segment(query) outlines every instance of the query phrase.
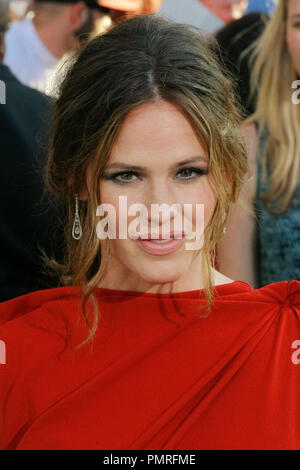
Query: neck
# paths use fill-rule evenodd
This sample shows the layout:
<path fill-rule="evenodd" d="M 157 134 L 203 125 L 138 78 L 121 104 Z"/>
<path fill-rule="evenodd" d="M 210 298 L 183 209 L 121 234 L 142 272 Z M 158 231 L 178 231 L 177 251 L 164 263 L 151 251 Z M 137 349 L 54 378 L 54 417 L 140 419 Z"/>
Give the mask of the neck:
<path fill-rule="evenodd" d="M 71 49 L 70 41 L 66 41 L 65 33 L 63 29 L 55 26 L 55 23 L 50 21 L 48 22 L 41 22 L 34 18 L 33 23 L 36 31 L 39 37 L 48 50 L 59 60 L 67 51 Z"/>
<path fill-rule="evenodd" d="M 109 261 L 109 267 L 97 287 L 112 289 L 120 289 L 120 285 L 122 290 L 130 290 L 142 292 L 157 293 L 183 292 L 193 290 L 200 290 L 205 288 L 205 284 L 203 281 L 201 265 L 202 263 L 201 256 L 198 255 L 194 260 L 182 274 L 179 278 L 170 282 L 163 282 L 155 283 L 149 282 L 124 268 L 114 257 L 111 257 Z M 224 276 L 211 267 L 211 271 L 214 285 L 227 284 L 233 280 Z M 91 285 L 95 282 L 95 277 L 87 284 Z"/>

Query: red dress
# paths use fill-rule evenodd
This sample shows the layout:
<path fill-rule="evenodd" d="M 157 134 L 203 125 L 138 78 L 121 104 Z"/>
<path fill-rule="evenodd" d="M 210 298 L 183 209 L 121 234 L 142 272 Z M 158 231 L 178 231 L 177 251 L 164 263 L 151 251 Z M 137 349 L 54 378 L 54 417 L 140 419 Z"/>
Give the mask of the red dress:
<path fill-rule="evenodd" d="M 171 294 L 142 293 L 98 288 L 96 292 L 101 315 L 93 346 L 88 343 L 74 353 L 74 347 L 86 338 L 88 331 L 80 311 L 79 287 L 61 287 L 32 293 L 0 304 L 0 317 L 5 322 L 0 328 L 0 339 L 5 345 L 6 359 L 0 363 L 0 449 L 152 449 L 181 450 L 222 449 L 300 449 L 300 282 L 294 281 L 277 283 L 255 290 L 244 282 L 237 281 L 216 287 L 216 296 L 210 316 L 200 319 L 199 305 L 205 302 L 203 291 L 190 291 Z"/>

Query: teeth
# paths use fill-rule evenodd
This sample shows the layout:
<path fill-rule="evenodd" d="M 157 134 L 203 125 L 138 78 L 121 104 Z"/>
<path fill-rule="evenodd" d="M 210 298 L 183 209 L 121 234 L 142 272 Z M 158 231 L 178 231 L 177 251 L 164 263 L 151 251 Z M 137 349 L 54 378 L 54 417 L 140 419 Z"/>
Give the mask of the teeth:
<path fill-rule="evenodd" d="M 170 239 L 164 240 L 151 240 L 151 242 L 161 244 L 161 243 L 165 243 L 170 241 L 174 239 L 171 238 Z"/>

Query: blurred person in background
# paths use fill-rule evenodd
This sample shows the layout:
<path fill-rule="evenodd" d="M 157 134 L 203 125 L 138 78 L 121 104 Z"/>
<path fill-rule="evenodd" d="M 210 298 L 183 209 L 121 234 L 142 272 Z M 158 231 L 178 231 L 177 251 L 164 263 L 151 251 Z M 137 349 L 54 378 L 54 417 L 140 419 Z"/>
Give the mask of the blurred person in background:
<path fill-rule="evenodd" d="M 300 124 L 300 106 L 297 98 L 299 85 L 297 81 L 300 75 L 300 0 L 279 0 L 277 9 L 269 21 L 263 34 L 258 40 L 254 52 L 255 61 L 252 70 L 252 88 L 258 92 L 255 113 L 246 120 L 243 129 L 248 149 L 248 155 L 252 176 L 243 189 L 245 200 L 256 207 L 257 219 L 247 214 L 242 208 L 236 207 L 231 212 L 226 234 L 222 239 L 218 248 L 219 270 L 226 275 L 246 281 L 255 286 L 260 286 L 283 280 L 300 279 Z"/>
<path fill-rule="evenodd" d="M 164 0 L 143 0 L 143 13 L 146 14 L 156 13 L 162 4 Z"/>
<path fill-rule="evenodd" d="M 267 14 L 272 12 L 272 11 L 275 6 L 276 0 L 249 0 L 248 2 L 248 6 L 246 12 L 247 13 L 253 13 L 258 12 Z"/>
<path fill-rule="evenodd" d="M 197 0 L 199 1 L 218 15 L 225 23 L 229 23 L 235 19 L 240 18 L 245 12 L 248 5 L 248 0 L 217 0 L 219 1 L 211 0 Z"/>
<path fill-rule="evenodd" d="M 200 28 L 207 33 L 212 33 L 223 27 L 226 24 L 242 16 L 247 6 L 247 0 L 181 0 L 164 0 L 164 1 L 159 11 L 159 14 L 175 21 L 189 24 Z"/>
<path fill-rule="evenodd" d="M 164 0 L 98 0 L 98 4 L 102 9 L 111 19 L 114 23 L 122 21 L 132 16 L 140 14 L 149 14 L 156 13 Z"/>
<path fill-rule="evenodd" d="M 53 226 L 58 217 L 56 210 L 47 208 L 46 204 L 42 203 L 43 189 L 43 175 L 42 168 L 45 158 L 46 133 L 44 133 L 44 123 L 49 122 L 50 108 L 49 98 L 35 90 L 23 85 L 2 62 L 5 50 L 5 38 L 4 34 L 7 29 L 9 21 L 8 14 L 8 0 L 0 0 L 0 76 L 1 90 L 3 95 L 0 106 L 0 136 L 1 146 L 0 179 L 1 194 L 0 219 L 0 302 L 28 293 L 32 291 L 55 286 L 54 281 L 48 275 L 44 274 L 40 248 L 51 255 L 59 252 L 59 237 L 53 230 Z M 6 319 L 1 316 L 0 323 Z"/>
<path fill-rule="evenodd" d="M 24 17 L 31 2 L 30 0 L 9 0 L 9 13 L 11 20 L 20 20 Z"/>
<path fill-rule="evenodd" d="M 8 0 L 0 0 L 0 64 L 1 68 L 3 68 L 2 63 L 5 52 L 5 34 L 9 27 L 10 21 Z"/>
<path fill-rule="evenodd" d="M 249 62 L 251 46 L 264 31 L 265 25 L 268 20 L 268 16 L 260 13 L 249 13 L 225 26 L 216 32 L 215 36 L 220 47 L 219 51 L 222 62 L 232 74 L 236 82 L 236 89 L 241 106 L 242 106 L 245 117 L 253 113 L 255 105 L 255 98 L 250 96 L 250 66 Z"/>
<path fill-rule="evenodd" d="M 6 51 L 4 62 L 22 83 L 45 92 L 55 73 L 60 59 L 67 53 L 80 47 L 80 39 L 85 39 L 93 30 L 96 19 L 103 14 L 100 10 L 96 0 L 81 1 L 77 0 L 52 0 L 48 1 L 36 0 L 32 4 L 27 15 L 20 21 L 13 21 L 11 27 L 6 35 Z"/>

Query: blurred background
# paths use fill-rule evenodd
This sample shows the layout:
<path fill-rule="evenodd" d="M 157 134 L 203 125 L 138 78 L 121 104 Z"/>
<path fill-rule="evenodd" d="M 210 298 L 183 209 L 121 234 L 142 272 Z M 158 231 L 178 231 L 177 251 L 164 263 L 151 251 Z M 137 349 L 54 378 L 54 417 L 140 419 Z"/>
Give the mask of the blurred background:
<path fill-rule="evenodd" d="M 241 18 L 244 14 L 252 12 L 257 12 L 268 13 L 274 6 L 273 0 L 164 0 L 160 8 L 158 13 L 168 17 L 175 21 L 188 23 L 201 28 L 207 32 L 214 32 L 219 28 L 227 24 L 235 19 Z"/>
<path fill-rule="evenodd" d="M 238 19 L 245 13 L 259 12 L 266 13 L 270 12 L 274 7 L 274 0 L 150 0 L 146 0 L 144 10 L 147 10 L 147 3 L 149 12 L 156 12 L 160 15 L 167 16 L 175 21 L 189 23 L 199 27 L 206 31 L 213 31 L 217 28 L 234 19 Z M 21 19 L 30 8 L 31 0 L 11 0 L 10 5 L 11 19 Z M 103 23 L 103 18 L 98 24 L 98 28 L 102 29 L 101 23 Z M 110 20 L 105 19 L 104 23 L 109 24 Z M 111 5 L 115 2 L 112 0 Z"/>
<path fill-rule="evenodd" d="M 145 13 L 154 13 L 171 19 L 175 21 L 189 24 L 201 28 L 204 33 L 215 33 L 234 21 L 252 13 L 269 13 L 274 7 L 274 0 L 85 0 L 81 1 L 77 0 L 12 0 L 9 2 L 11 23 L 6 35 L 6 52 L 3 61 L 23 84 L 30 86 L 49 95 L 56 96 L 59 83 L 59 76 L 72 53 L 80 48 L 84 41 L 98 34 L 104 33 L 116 22 L 121 21 L 131 15 Z M 70 27 L 70 22 L 76 23 L 76 14 L 79 23 L 79 16 L 85 14 L 85 18 L 79 28 Z M 72 9 L 68 17 L 63 9 L 66 5 Z"/>

